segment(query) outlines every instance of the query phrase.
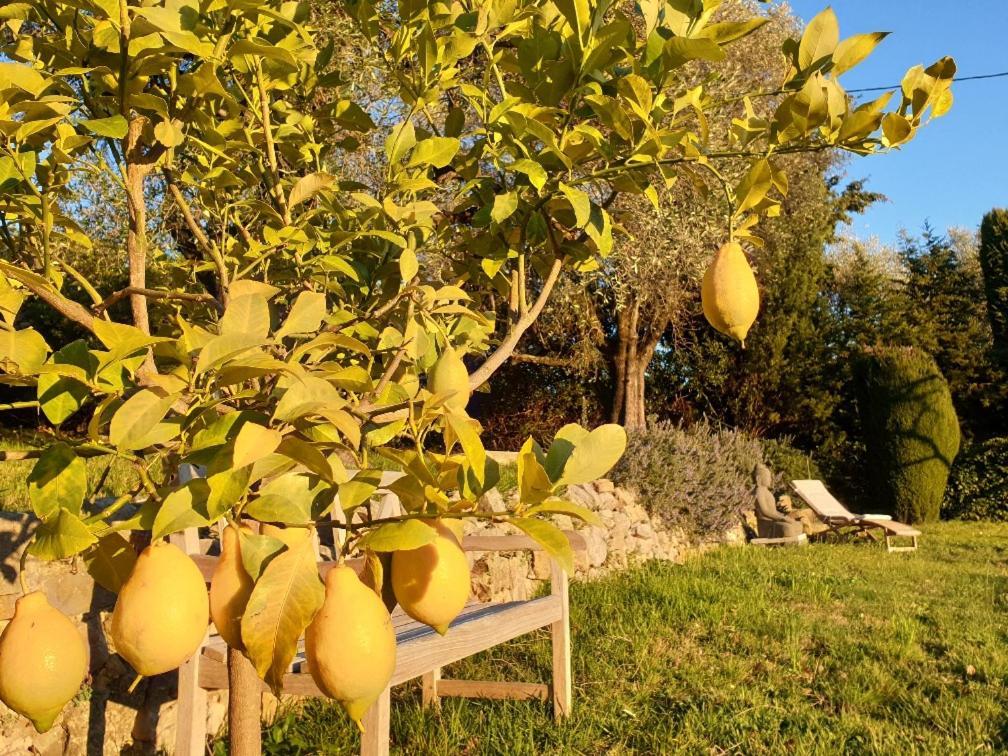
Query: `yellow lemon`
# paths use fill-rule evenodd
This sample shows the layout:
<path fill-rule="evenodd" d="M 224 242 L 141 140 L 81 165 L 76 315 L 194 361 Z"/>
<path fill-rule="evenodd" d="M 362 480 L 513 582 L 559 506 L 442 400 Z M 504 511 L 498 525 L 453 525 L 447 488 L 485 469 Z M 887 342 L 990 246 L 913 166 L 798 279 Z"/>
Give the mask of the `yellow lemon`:
<path fill-rule="evenodd" d="M 174 545 L 158 541 L 143 551 L 120 593 L 111 618 L 110 635 L 116 650 L 140 675 L 151 676 L 177 668 L 197 650 L 205 635 L 209 621 L 209 600 L 204 578 L 192 559 Z"/>
<path fill-rule="evenodd" d="M 755 276 L 740 245 L 734 242 L 728 242 L 719 249 L 705 273 L 702 282 L 702 303 L 705 317 L 715 329 L 737 340 L 744 346 L 745 338 L 759 311 L 759 292 Z"/>
<path fill-rule="evenodd" d="M 434 541 L 416 549 L 394 552 L 392 562 L 392 584 L 396 599 L 405 612 L 411 617 L 430 626 L 443 635 L 454 618 L 461 612 L 469 598 L 471 581 L 469 564 L 456 536 L 443 522 L 435 521 L 430 525 L 438 531 Z"/>
<path fill-rule="evenodd" d="M 432 393 L 449 396 L 444 403 L 446 407 L 458 411 L 464 411 L 470 397 L 469 376 L 462 359 L 452 347 L 448 346 L 431 368 L 428 374 L 428 388 Z"/>
<path fill-rule="evenodd" d="M 39 733 L 48 731 L 65 705 L 78 691 L 85 678 L 88 667 L 88 652 L 82 636 L 68 617 L 50 605 L 42 592 L 36 591 L 17 599 L 13 617 L 0 636 L 0 698 L 8 707 L 30 720 Z"/>
<path fill-rule="evenodd" d="M 307 629 L 305 636 L 305 654 L 311 676 L 320 689 L 328 696 L 340 701 L 350 717 L 361 727 L 361 718 L 388 685 L 395 667 L 396 653 L 396 638 L 389 613 L 374 591 L 363 584 L 354 570 L 344 565 L 339 565 L 330 570 L 325 580 L 326 590 L 323 605 Z"/>
<path fill-rule="evenodd" d="M 216 567 L 210 584 L 209 597 L 210 616 L 219 634 L 232 649 L 245 650 L 241 635 L 241 619 L 254 585 L 253 579 L 246 571 L 242 563 L 239 532 L 238 528 L 229 524 L 224 529 L 221 540 L 221 556 Z M 246 532 L 251 532 L 248 528 L 242 528 Z"/>

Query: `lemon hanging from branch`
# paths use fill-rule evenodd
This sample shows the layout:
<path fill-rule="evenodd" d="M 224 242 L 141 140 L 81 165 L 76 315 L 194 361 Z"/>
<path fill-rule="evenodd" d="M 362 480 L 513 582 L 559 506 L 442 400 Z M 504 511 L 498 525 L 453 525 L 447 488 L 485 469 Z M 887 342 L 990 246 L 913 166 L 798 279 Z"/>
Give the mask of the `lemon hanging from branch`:
<path fill-rule="evenodd" d="M 0 636 L 0 698 L 8 707 L 29 719 L 40 733 L 48 731 L 65 705 L 78 691 L 87 673 L 88 655 L 82 636 L 69 618 L 50 605 L 42 592 L 36 591 L 19 598 L 16 603 L 14 616 Z"/>
<path fill-rule="evenodd" d="M 719 249 L 705 273 L 702 282 L 702 304 L 705 317 L 716 330 L 737 340 L 744 346 L 745 339 L 759 312 L 759 292 L 755 276 L 741 247 L 737 242 L 730 241 Z"/>

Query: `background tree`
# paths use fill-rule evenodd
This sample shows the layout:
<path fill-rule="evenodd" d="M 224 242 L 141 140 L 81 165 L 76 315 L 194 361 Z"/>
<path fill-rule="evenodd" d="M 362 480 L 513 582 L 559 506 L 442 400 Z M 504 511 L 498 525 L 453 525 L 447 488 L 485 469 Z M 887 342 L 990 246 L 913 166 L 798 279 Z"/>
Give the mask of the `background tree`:
<path fill-rule="evenodd" d="M 866 352 L 858 364 L 859 410 L 865 442 L 871 461 L 866 467 L 875 496 L 874 504 L 903 522 L 924 522 L 937 520 L 952 463 L 959 451 L 960 431 L 948 386 L 933 359 L 924 352 L 911 348 L 876 348 Z"/>
<path fill-rule="evenodd" d="M 991 328 L 998 357 L 1003 369 L 1008 370 L 1008 209 L 993 209 L 984 216 L 980 228 L 979 258 L 983 274 L 985 296 Z"/>

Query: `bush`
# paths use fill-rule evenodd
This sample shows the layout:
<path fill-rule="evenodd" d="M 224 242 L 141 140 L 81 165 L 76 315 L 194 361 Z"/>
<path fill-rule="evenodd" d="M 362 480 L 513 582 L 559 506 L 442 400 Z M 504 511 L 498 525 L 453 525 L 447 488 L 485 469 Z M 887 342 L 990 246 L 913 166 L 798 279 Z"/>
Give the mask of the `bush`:
<path fill-rule="evenodd" d="M 791 445 L 790 439 L 785 438 L 779 439 L 762 439 L 761 444 L 765 463 L 773 473 L 775 485 L 778 493 L 786 493 L 789 489 L 790 481 L 801 479 L 814 479 L 823 480 L 824 476 L 819 466 L 810 454 Z"/>
<path fill-rule="evenodd" d="M 699 424 L 687 429 L 668 423 L 659 423 L 644 431 L 630 434 L 627 449 L 611 476 L 616 484 L 636 492 L 642 505 L 653 515 L 699 539 L 722 533 L 737 523 L 742 512 L 753 508 L 753 469 L 762 459 L 760 441 L 733 430 L 716 429 L 707 424 Z"/>
<path fill-rule="evenodd" d="M 967 520 L 985 520 L 1008 521 L 1008 437 L 1000 437 L 972 445 L 956 459 L 951 472 L 943 513 L 946 517 Z"/>
<path fill-rule="evenodd" d="M 882 510 L 905 522 L 932 521 L 938 519 L 952 463 L 959 449 L 960 432 L 948 385 L 931 356 L 919 349 L 903 348 L 876 348 L 865 353 L 856 366 L 859 411 L 868 459 L 867 472 L 876 494 L 876 502 Z"/>

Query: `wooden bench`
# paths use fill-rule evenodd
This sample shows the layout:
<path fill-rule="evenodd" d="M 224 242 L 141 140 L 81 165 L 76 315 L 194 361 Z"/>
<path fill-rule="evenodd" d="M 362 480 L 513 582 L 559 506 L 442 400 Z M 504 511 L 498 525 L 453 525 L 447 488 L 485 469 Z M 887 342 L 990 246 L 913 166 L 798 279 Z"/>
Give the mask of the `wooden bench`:
<path fill-rule="evenodd" d="M 421 677 L 423 706 L 434 706 L 441 697 L 452 696 L 495 699 L 552 699 L 554 716 L 559 719 L 569 715 L 572 702 L 571 673 L 571 648 L 567 574 L 551 559 L 550 594 L 536 599 L 498 604 L 471 602 L 451 625 L 445 637 L 408 617 L 397 607 L 392 616 L 397 638 L 397 662 L 390 684 L 364 718 L 365 731 L 361 738 L 361 754 L 373 756 L 389 753 L 390 687 Z M 541 628 L 550 628 L 553 656 L 551 685 L 505 681 L 472 681 L 441 678 L 442 667 Z M 215 634 L 210 634 L 201 649 L 179 669 L 178 722 L 176 756 L 201 756 L 206 751 L 206 691 L 228 688 L 225 643 Z M 462 545 L 467 552 L 499 552 L 538 551 L 542 548 L 526 535 L 466 537 Z M 303 653 L 298 654 L 284 680 L 283 693 L 301 696 L 323 696 L 306 669 Z M 175 537 L 175 542 L 193 556 L 208 582 L 218 558 L 203 554 L 197 532 L 191 529 Z M 586 548 L 580 534 L 566 533 L 576 552 Z M 319 571 L 323 577 L 335 562 L 321 562 Z"/>

